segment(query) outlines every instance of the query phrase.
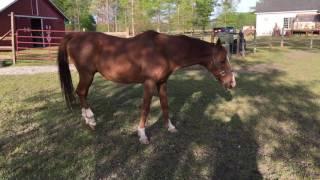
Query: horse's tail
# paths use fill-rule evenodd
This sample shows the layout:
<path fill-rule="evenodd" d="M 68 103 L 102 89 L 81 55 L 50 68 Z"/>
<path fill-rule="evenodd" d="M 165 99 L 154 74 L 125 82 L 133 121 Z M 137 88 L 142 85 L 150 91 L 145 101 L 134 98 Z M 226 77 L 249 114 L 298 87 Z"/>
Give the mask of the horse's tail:
<path fill-rule="evenodd" d="M 62 41 L 59 47 L 58 52 L 57 62 L 58 66 L 60 81 L 60 82 L 62 93 L 63 94 L 68 108 L 71 109 L 71 106 L 72 104 L 75 100 L 73 82 L 72 84 L 72 79 L 69 67 L 68 57 L 67 46 L 68 42 L 72 37 L 71 33 L 70 35 L 67 35 Z"/>

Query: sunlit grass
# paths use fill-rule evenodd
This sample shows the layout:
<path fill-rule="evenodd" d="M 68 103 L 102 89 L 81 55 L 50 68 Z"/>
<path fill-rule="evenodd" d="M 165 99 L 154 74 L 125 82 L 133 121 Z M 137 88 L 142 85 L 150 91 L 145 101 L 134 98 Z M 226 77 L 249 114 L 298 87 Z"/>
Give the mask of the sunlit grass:
<path fill-rule="evenodd" d="M 237 81 L 238 87 L 230 92 L 225 92 L 209 73 L 197 68 L 176 72 L 168 81 L 170 115 L 180 132 L 176 134 L 169 134 L 163 127 L 159 98 L 153 97 L 151 114 L 149 118 L 147 131 L 152 140 L 150 145 L 140 145 L 135 132 L 139 118 L 142 93 L 142 85 L 119 85 L 104 80 L 97 74 L 89 95 L 89 100 L 97 119 L 97 129 L 94 133 L 83 125 L 80 114 L 80 108 L 74 107 L 73 111 L 67 110 L 61 95 L 57 74 L 45 74 L 18 76 L 0 76 L 0 179 L 97 179 L 101 178 L 128 179 L 299 179 L 318 179 L 320 172 L 320 152 L 319 148 L 320 130 L 320 52 L 293 50 L 289 48 L 276 48 L 272 49 L 259 49 L 257 54 L 250 54 L 244 59 L 235 57 L 232 62 L 239 74 Z M 75 86 L 78 80 L 75 72 L 73 78 Z"/>

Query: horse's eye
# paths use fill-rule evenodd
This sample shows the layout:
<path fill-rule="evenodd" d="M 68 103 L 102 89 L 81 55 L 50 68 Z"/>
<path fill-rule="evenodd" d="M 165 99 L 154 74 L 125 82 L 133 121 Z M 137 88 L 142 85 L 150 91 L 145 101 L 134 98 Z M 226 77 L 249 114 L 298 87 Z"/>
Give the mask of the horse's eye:
<path fill-rule="evenodd" d="M 228 61 L 224 60 L 220 62 L 222 63 L 220 64 L 224 64 Z"/>

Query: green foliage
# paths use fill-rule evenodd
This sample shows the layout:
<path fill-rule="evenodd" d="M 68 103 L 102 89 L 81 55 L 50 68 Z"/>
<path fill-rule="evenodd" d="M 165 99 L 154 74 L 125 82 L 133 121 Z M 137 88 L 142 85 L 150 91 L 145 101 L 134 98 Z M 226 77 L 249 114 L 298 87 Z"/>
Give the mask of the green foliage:
<path fill-rule="evenodd" d="M 199 26 L 204 30 L 209 23 L 209 17 L 212 11 L 213 7 L 213 0 L 196 0 L 196 15 L 195 24 Z"/>
<path fill-rule="evenodd" d="M 90 14 L 84 14 L 86 15 L 82 15 L 80 19 L 81 27 L 86 29 L 86 31 L 95 31 L 96 29 L 96 25 L 95 25 L 96 23 L 93 16 Z"/>
<path fill-rule="evenodd" d="M 92 31 L 95 30 L 95 21 L 92 15 L 89 11 L 90 6 L 92 2 L 92 0 L 53 0 L 53 4 L 54 2 L 58 7 L 58 8 L 62 10 L 69 19 L 70 21 L 67 26 L 67 28 L 73 29 L 80 30 L 84 29 Z"/>
<path fill-rule="evenodd" d="M 69 25 L 73 29 L 85 28 L 89 30 L 93 30 L 95 26 L 95 19 L 96 21 L 98 31 L 115 31 L 113 30 L 124 31 L 132 27 L 132 20 L 134 20 L 134 26 L 137 32 L 143 31 L 149 29 L 156 29 L 160 31 L 189 31 L 193 29 L 204 29 L 208 27 L 210 20 L 209 18 L 214 8 L 215 0 L 54 0 L 53 2 L 68 16 L 71 21 Z"/>
<path fill-rule="evenodd" d="M 232 26 L 238 28 L 242 28 L 243 26 L 254 25 L 255 25 L 255 22 L 256 18 L 255 14 L 250 12 L 248 13 L 229 12 L 224 12 L 226 13 L 223 13 L 217 18 L 215 26 L 217 27 Z"/>

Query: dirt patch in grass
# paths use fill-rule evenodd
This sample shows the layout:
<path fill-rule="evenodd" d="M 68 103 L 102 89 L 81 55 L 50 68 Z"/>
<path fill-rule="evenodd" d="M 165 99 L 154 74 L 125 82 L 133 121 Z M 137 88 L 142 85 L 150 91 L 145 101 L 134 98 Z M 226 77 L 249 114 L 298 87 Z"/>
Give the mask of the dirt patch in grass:
<path fill-rule="evenodd" d="M 48 66 L 42 65 L 44 66 L 30 66 L 12 67 L 6 67 L 0 68 L 0 75 L 29 75 L 43 73 L 48 73 L 57 72 L 58 70 L 56 65 L 52 65 Z M 74 71 L 75 69 L 76 68 L 72 65 L 70 65 L 70 69 Z"/>
<path fill-rule="evenodd" d="M 279 65 L 271 64 L 255 64 L 257 65 L 253 65 L 241 67 L 236 67 L 235 70 L 236 72 L 243 73 L 274 73 L 282 71 Z"/>

